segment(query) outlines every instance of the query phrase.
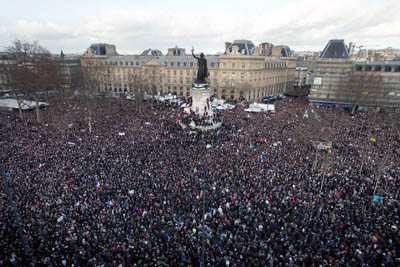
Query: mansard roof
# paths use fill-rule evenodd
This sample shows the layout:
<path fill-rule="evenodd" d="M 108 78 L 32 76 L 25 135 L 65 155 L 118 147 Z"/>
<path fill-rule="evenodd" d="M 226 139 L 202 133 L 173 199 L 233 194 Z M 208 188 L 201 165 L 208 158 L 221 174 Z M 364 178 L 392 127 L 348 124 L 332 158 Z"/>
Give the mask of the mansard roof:
<path fill-rule="evenodd" d="M 237 45 L 239 53 L 243 55 L 253 55 L 255 47 L 252 41 L 248 40 L 235 40 L 233 43 L 229 44 L 229 45 L 226 49 L 225 54 L 229 54 L 232 53 L 232 47 Z"/>
<path fill-rule="evenodd" d="M 289 47 L 285 45 L 281 46 L 281 56 L 284 57 L 291 57 L 292 53 L 291 55 L 291 51 Z"/>
<path fill-rule="evenodd" d="M 143 51 L 140 55 L 143 56 L 161 56 L 163 55 L 161 51 L 157 49 L 153 49 L 149 48 L 149 49 Z"/>
<path fill-rule="evenodd" d="M 320 58 L 349 58 L 349 52 L 347 47 L 345 44 L 343 39 L 332 39 L 334 40 L 330 40 L 326 46 L 321 54 Z"/>

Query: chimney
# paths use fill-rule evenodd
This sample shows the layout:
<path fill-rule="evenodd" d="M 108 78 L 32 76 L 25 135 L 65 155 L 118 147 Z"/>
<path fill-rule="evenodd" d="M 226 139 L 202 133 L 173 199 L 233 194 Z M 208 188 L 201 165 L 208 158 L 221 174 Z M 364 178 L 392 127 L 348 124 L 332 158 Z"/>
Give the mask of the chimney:
<path fill-rule="evenodd" d="M 233 43 L 230 42 L 225 42 L 225 51 L 228 52 L 226 51 L 231 44 Z"/>
<path fill-rule="evenodd" d="M 235 55 L 239 54 L 239 47 L 235 45 L 236 46 L 232 46 L 232 54 Z"/>

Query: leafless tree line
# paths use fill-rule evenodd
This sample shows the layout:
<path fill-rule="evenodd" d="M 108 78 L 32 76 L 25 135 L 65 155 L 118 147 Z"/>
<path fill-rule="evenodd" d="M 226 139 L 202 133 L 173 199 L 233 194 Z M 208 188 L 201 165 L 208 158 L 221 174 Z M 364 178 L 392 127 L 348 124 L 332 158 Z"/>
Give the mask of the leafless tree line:
<path fill-rule="evenodd" d="M 53 90 L 60 87 L 62 82 L 60 65 L 56 63 L 56 62 L 48 50 L 36 42 L 31 43 L 18 40 L 15 40 L 7 50 L 9 57 L 9 64 L 1 64 L 0 71 L 7 87 L 11 89 L 12 93 L 17 101 L 21 120 L 23 119 L 22 106 L 24 99 L 33 99 L 36 103 L 36 108 L 37 122 L 41 122 L 39 103 L 39 93 L 44 91 Z"/>

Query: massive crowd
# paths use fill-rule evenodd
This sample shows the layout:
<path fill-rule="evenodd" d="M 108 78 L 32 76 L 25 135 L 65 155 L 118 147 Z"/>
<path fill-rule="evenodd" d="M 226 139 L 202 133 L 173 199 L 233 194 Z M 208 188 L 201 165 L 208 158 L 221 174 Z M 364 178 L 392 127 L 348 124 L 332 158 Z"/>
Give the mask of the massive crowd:
<path fill-rule="evenodd" d="M 224 123 L 218 130 L 205 132 L 182 129 L 177 122 L 180 116 L 178 110 L 160 108 L 158 104 L 144 103 L 140 105 L 119 100 L 105 100 L 92 112 L 93 130 L 89 133 L 86 118 L 89 113 L 85 106 L 74 102 L 61 103 L 42 112 L 44 123 L 36 124 L 34 113 L 26 113 L 23 121 L 19 120 L 18 113 L 0 112 L 0 163 L 11 176 L 9 188 L 20 218 L 24 238 L 28 244 L 30 255 L 25 255 L 3 177 L 1 182 L 0 217 L 0 265 L 37 266 L 199 266 L 203 245 L 206 266 L 398 266 L 400 262 L 399 217 L 400 148 L 399 123 L 395 116 L 384 113 L 349 112 L 338 109 L 310 108 L 302 98 L 276 104 L 276 114 L 246 114 L 241 106 L 221 113 Z M 318 134 L 334 144 L 329 151 L 317 152 L 310 141 Z M 204 228 L 202 221 L 203 198 L 205 202 Z M 203 231 L 206 236 L 202 246 Z M 307 108 L 309 118 L 304 117 Z"/>

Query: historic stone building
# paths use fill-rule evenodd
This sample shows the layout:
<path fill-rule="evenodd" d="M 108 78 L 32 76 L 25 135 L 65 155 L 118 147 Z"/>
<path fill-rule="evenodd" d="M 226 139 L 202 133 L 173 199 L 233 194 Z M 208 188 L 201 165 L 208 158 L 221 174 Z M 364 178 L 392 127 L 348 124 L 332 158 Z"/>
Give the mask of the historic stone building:
<path fill-rule="evenodd" d="M 295 88 L 305 88 L 310 86 L 311 84 L 311 80 L 312 74 L 309 69 L 307 65 L 303 63 L 298 61 L 296 64 L 296 71 L 294 83 Z"/>
<path fill-rule="evenodd" d="M 377 106 L 383 108 L 395 108 L 400 111 L 400 61 L 376 61 L 374 62 L 353 62 L 353 69 L 356 73 L 365 74 L 373 73 L 373 74 L 382 76 L 380 80 L 382 86 L 377 86 L 376 90 L 366 90 L 362 91 L 365 101 L 369 99 L 369 106 Z M 370 96 L 373 96 L 372 100 Z"/>
<path fill-rule="evenodd" d="M 93 53 L 91 47 L 81 58 L 82 66 L 93 65 L 102 65 L 100 90 L 115 92 L 145 92 L 149 94 L 175 94 L 179 96 L 186 96 L 190 90 L 195 79 L 197 70 L 197 60 L 190 54 L 186 54 L 185 49 L 176 47 L 168 49 L 167 55 L 163 55 L 159 50 L 146 50 L 140 55 L 118 55 L 114 47 L 112 51 L 113 55 L 109 56 L 102 54 Z M 254 100 L 273 94 L 284 93 L 293 89 L 296 66 L 296 59 L 288 57 L 268 57 L 259 55 L 259 49 L 249 40 L 237 40 L 232 43 L 226 43 L 225 52 L 220 55 L 206 55 L 209 73 L 208 81 L 214 94 L 219 98 L 235 100 L 239 99 Z M 290 51 L 285 48 L 285 52 Z"/>
<path fill-rule="evenodd" d="M 377 61 L 373 62 L 363 61 L 354 61 L 350 58 L 348 47 L 344 44 L 344 40 L 330 40 L 318 59 L 315 61 L 315 67 L 314 80 L 310 92 L 309 100 L 315 105 L 351 107 L 357 105 L 364 109 L 374 108 L 385 108 L 387 109 L 400 107 L 400 61 Z"/>

